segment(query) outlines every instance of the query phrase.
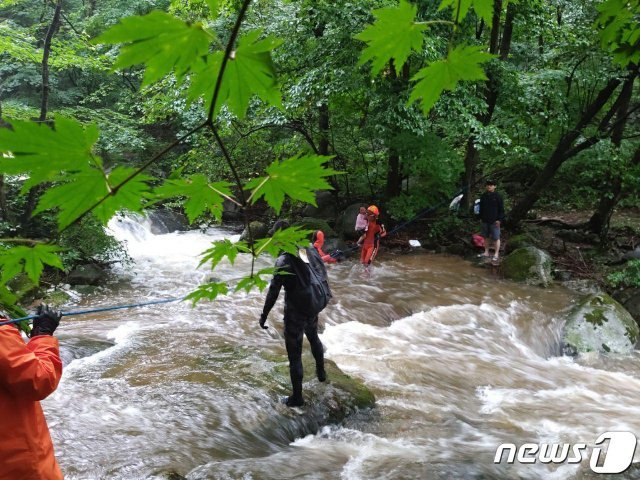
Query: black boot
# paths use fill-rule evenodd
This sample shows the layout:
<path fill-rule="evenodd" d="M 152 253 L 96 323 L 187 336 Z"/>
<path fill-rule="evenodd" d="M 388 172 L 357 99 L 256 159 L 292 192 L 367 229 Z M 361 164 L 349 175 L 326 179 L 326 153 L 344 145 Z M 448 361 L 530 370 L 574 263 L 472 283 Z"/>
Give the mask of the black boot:
<path fill-rule="evenodd" d="M 300 407 L 305 405 L 304 399 L 301 397 L 296 397 L 293 395 L 289 396 L 284 399 L 284 403 L 289 407 Z"/>
<path fill-rule="evenodd" d="M 317 365 L 316 363 L 316 373 L 317 377 L 320 382 L 325 382 L 327 378 L 326 372 L 324 368 L 324 365 Z"/>

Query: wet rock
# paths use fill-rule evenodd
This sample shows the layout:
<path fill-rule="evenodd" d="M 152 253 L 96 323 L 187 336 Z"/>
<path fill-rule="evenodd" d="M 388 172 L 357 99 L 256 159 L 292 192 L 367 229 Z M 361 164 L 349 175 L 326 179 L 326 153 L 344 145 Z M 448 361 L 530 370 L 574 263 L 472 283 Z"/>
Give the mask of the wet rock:
<path fill-rule="evenodd" d="M 571 280 L 572 276 L 571 272 L 566 270 L 556 270 L 555 269 L 554 274 L 555 279 L 561 282 L 567 282 Z"/>
<path fill-rule="evenodd" d="M 527 283 L 531 285 L 548 286 L 552 280 L 551 272 L 552 262 L 550 255 L 543 250 L 533 247 L 524 247 L 516 250 L 504 258 L 502 265 L 503 273 L 506 278 Z"/>
<path fill-rule="evenodd" d="M 107 273 L 99 266 L 95 264 L 85 264 L 77 267 L 68 274 L 67 281 L 70 285 L 93 285 L 93 286 L 102 284 L 107 279 Z"/>
<path fill-rule="evenodd" d="M 587 295 L 593 295 L 605 293 L 596 281 L 585 279 L 574 279 L 576 280 L 563 281 L 563 286 L 580 294 Z"/>
<path fill-rule="evenodd" d="M 556 233 L 557 237 L 562 239 L 568 242 L 574 243 L 589 244 L 598 244 L 600 240 L 598 235 L 590 232 L 586 232 L 579 230 L 561 230 Z"/>
<path fill-rule="evenodd" d="M 253 239 L 263 238 L 268 235 L 268 229 L 267 225 L 262 222 L 256 221 L 252 221 L 249 225 Z M 245 227 L 240 237 L 240 241 L 249 241 L 249 236 L 248 231 Z"/>
<path fill-rule="evenodd" d="M 334 195 L 328 191 L 320 191 L 316 193 L 316 200 L 317 206 L 307 205 L 302 212 L 305 217 L 312 217 L 324 219 L 334 219 L 338 211 L 336 201 Z"/>
<path fill-rule="evenodd" d="M 362 203 L 354 203 L 345 208 L 338 216 L 335 223 L 335 228 L 336 234 L 342 238 L 352 240 L 357 240 L 358 236 L 355 231 L 355 222 L 361 206 L 367 206 Z"/>
<path fill-rule="evenodd" d="M 505 243 L 505 253 L 507 254 L 511 253 L 517 249 L 531 246 L 535 246 L 535 242 L 531 236 L 525 233 L 526 234 L 521 234 L 515 235 L 509 238 Z"/>
<path fill-rule="evenodd" d="M 47 304 L 57 307 L 65 304 L 71 300 L 71 296 L 66 292 L 62 290 L 54 290 L 46 293 L 46 294 L 42 301 Z"/>
<path fill-rule="evenodd" d="M 318 231 L 316 230 L 321 230 L 325 233 L 325 238 L 331 237 L 335 237 L 336 233 L 329 225 L 325 220 L 319 218 L 305 217 L 300 220 L 294 223 L 294 226 L 297 226 L 307 230 Z"/>
<path fill-rule="evenodd" d="M 328 424 L 339 423 L 349 415 L 359 410 L 375 407 L 375 398 L 372 392 L 361 382 L 345 374 L 333 361 L 325 359 L 326 382 L 319 382 L 315 376 L 315 362 L 311 354 L 305 352 L 302 357 L 304 373 L 303 395 L 306 405 L 301 409 L 308 425 L 316 424 L 320 426 Z M 291 388 L 287 358 L 283 356 L 269 359 L 277 362 L 274 368 L 274 379 L 281 387 L 280 391 L 290 392 Z M 282 411 L 287 415 L 292 414 L 299 416 L 300 412 L 291 411 L 287 406 Z"/>
<path fill-rule="evenodd" d="M 9 281 L 7 285 L 13 294 L 15 294 L 20 304 L 31 304 L 36 298 L 41 298 L 43 294 L 43 290 L 37 285 L 24 273 L 21 273 Z"/>
<path fill-rule="evenodd" d="M 222 219 L 225 221 L 239 221 L 243 219 L 242 211 L 240 206 L 226 199 L 223 201 L 222 214 Z"/>
<path fill-rule="evenodd" d="M 638 247 L 637 247 L 632 251 L 625 253 L 622 258 L 624 260 L 629 260 L 640 259 L 640 246 Z"/>
<path fill-rule="evenodd" d="M 68 365 L 73 360 L 90 356 L 111 347 L 115 345 L 114 343 L 109 341 L 96 339 L 76 338 L 72 339 L 60 339 L 60 354 L 64 365 Z"/>
<path fill-rule="evenodd" d="M 622 354 L 632 353 L 640 333 L 638 325 L 630 314 L 617 302 L 607 294 L 590 295 L 568 314 L 564 332 L 564 352 L 570 354 L 592 352 Z"/>
<path fill-rule="evenodd" d="M 161 234 L 170 233 L 176 231 L 184 231 L 188 229 L 189 223 L 187 217 L 182 213 L 169 209 L 164 208 L 151 211 L 148 215 L 151 224 L 150 229 L 151 233 L 156 234 Z"/>
<path fill-rule="evenodd" d="M 640 324 L 640 289 L 636 288 L 631 290 L 632 291 L 623 303 L 624 308 L 629 312 L 638 324 Z"/>

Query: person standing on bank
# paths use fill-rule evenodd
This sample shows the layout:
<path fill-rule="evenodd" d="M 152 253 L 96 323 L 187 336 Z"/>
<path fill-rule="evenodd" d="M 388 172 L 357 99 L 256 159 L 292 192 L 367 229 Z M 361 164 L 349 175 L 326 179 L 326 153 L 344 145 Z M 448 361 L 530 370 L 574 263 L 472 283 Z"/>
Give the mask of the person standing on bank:
<path fill-rule="evenodd" d="M 500 194 L 496 192 L 496 182 L 488 179 L 485 184 L 486 186 L 486 192 L 480 197 L 480 209 L 479 213 L 482 223 L 482 235 L 485 239 L 485 252 L 478 257 L 486 258 L 490 258 L 490 250 L 492 239 L 494 243 L 494 254 L 491 261 L 498 261 L 499 257 L 500 244 L 501 224 L 504 218 L 504 207 L 503 200 Z"/>
<path fill-rule="evenodd" d="M 301 357 L 302 356 L 303 332 L 309 341 L 316 366 L 316 375 L 320 382 L 326 381 L 326 374 L 324 366 L 324 349 L 318 335 L 318 312 L 314 311 L 308 296 L 309 290 L 313 283 L 312 275 L 323 284 L 330 299 L 331 293 L 328 285 L 326 269 L 323 262 L 316 249 L 311 246 L 305 249 L 300 249 L 299 257 L 283 251 L 277 259 L 275 266 L 277 270 L 271 281 L 260 318 L 259 325 L 264 329 L 269 328 L 266 324 L 267 318 L 277 299 L 281 288 L 285 288 L 284 323 L 284 334 L 287 353 L 289 361 L 290 377 L 292 385 L 292 395 L 285 399 L 286 406 L 293 407 L 305 405 L 302 395 L 303 366 Z M 278 220 L 268 234 L 273 235 L 277 230 L 289 228 L 289 223 L 283 220 Z"/>
<path fill-rule="evenodd" d="M 61 480 L 63 476 L 54 455 L 53 445 L 40 402 L 52 393 L 57 387 L 62 374 L 62 362 L 60 358 L 58 340 L 53 336 L 62 314 L 42 304 L 36 312 L 29 342 L 25 343 L 16 325 L 10 324 L 0 326 L 0 433 L 0 480 Z M 1 320 L 8 320 L 5 314 Z"/>

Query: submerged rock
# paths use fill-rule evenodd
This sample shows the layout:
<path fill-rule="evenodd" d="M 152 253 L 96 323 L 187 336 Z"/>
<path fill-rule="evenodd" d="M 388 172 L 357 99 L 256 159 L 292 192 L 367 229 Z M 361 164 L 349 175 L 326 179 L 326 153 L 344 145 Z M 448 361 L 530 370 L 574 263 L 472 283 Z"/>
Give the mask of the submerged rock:
<path fill-rule="evenodd" d="M 593 352 L 623 354 L 628 354 L 632 352 L 640 334 L 640 329 L 631 315 L 617 302 L 607 294 L 590 295 L 568 314 L 564 332 L 565 353 L 574 354 L 578 353 Z"/>
<path fill-rule="evenodd" d="M 305 419 L 302 423 L 306 423 L 313 431 L 318 426 L 341 422 L 350 414 L 362 409 L 375 407 L 375 398 L 372 392 L 361 382 L 345 374 L 333 361 L 325 359 L 326 382 L 319 382 L 315 376 L 315 361 L 310 354 L 306 353 L 302 356 L 304 373 L 303 396 L 305 400 L 305 406 L 297 409 L 291 409 L 283 405 L 281 412 L 287 416 L 296 416 L 300 425 L 300 415 Z M 276 362 L 273 370 L 275 382 L 281 387 L 279 391 L 290 392 L 291 388 L 287 358 L 283 356 L 269 359 Z"/>
<path fill-rule="evenodd" d="M 549 254 L 543 250 L 531 246 L 517 249 L 504 258 L 502 265 L 503 273 L 506 278 L 518 281 L 522 281 L 528 284 L 533 285 L 548 286 L 552 281 L 552 260 Z"/>

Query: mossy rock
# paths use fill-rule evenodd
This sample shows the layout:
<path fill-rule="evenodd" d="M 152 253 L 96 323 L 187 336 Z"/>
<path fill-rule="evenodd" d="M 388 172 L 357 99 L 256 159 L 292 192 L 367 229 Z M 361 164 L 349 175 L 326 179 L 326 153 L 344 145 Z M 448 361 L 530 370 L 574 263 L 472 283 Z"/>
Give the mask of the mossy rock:
<path fill-rule="evenodd" d="M 626 311 L 622 305 L 606 294 L 599 294 L 589 296 L 569 313 L 564 332 L 564 351 L 571 354 L 591 352 L 622 354 L 628 354 L 632 353 L 640 335 L 640 329 L 630 313 Z"/>
<path fill-rule="evenodd" d="M 58 307 L 67 303 L 71 300 L 71 296 L 66 292 L 62 290 L 54 290 L 46 293 L 43 299 L 43 303 L 45 303 L 55 307 Z"/>
<path fill-rule="evenodd" d="M 548 286 L 552 281 L 552 261 L 550 255 L 543 250 L 533 247 L 524 247 L 516 250 L 503 259 L 502 267 L 504 276 L 509 279 L 524 282 L 531 285 Z"/>
<path fill-rule="evenodd" d="M 333 361 L 325 359 L 325 369 L 327 376 L 327 381 L 322 383 L 315 378 L 315 361 L 310 353 L 305 352 L 302 357 L 304 374 L 303 394 L 309 414 L 316 418 L 320 424 L 333 423 L 339 423 L 350 414 L 358 410 L 373 408 L 375 404 L 375 396 L 363 383 L 345 374 Z M 267 359 L 277 364 L 273 368 L 276 382 L 282 387 L 279 391 L 290 392 L 291 388 L 288 361 L 286 357 L 272 356 Z"/>
<path fill-rule="evenodd" d="M 326 238 L 331 237 L 335 237 L 336 233 L 329 225 L 326 220 L 310 217 L 305 217 L 300 220 L 294 223 L 294 226 L 298 226 L 302 228 L 315 231 L 320 230 L 324 232 Z"/>
<path fill-rule="evenodd" d="M 531 246 L 535 246 L 535 242 L 532 236 L 526 233 L 521 233 L 523 234 L 518 234 L 511 237 L 505 242 L 505 250 L 507 254 L 519 249 Z"/>
<path fill-rule="evenodd" d="M 11 291 L 17 298 L 17 302 L 23 304 L 29 304 L 44 294 L 42 288 L 37 285 L 24 273 L 20 273 L 9 282 L 8 286 Z"/>

